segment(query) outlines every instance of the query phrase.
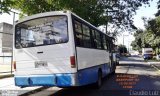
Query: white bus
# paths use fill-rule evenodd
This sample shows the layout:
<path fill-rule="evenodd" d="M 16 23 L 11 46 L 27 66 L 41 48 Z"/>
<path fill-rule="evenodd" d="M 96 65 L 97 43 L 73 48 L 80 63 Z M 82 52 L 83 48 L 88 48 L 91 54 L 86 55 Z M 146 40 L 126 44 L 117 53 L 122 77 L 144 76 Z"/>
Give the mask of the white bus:
<path fill-rule="evenodd" d="M 81 86 L 94 83 L 97 87 L 101 86 L 103 77 L 110 73 L 115 72 L 115 63 L 113 63 L 111 51 L 113 43 L 112 38 L 106 35 L 100 31 L 95 27 L 89 23 L 73 13 L 69 11 L 56 11 L 52 12 L 41 13 L 31 16 L 29 16 L 22 20 L 16 23 L 15 27 L 14 38 L 14 52 L 13 50 L 14 58 L 14 67 L 15 71 L 14 75 L 15 81 L 15 85 L 20 87 L 37 86 L 51 86 L 64 87 L 77 86 Z"/>

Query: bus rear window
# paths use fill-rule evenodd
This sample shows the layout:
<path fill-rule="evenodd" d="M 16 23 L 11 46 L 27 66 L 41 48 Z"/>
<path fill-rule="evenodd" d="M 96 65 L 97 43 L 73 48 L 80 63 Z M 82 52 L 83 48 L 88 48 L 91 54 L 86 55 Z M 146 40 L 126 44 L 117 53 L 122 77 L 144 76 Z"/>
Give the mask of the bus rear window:
<path fill-rule="evenodd" d="M 66 16 L 54 16 L 52 17 L 46 17 L 34 19 L 21 23 L 17 24 L 15 28 L 15 47 L 18 48 L 25 48 L 29 47 L 42 46 L 55 44 L 66 43 L 68 41 L 68 37 L 67 18 Z"/>

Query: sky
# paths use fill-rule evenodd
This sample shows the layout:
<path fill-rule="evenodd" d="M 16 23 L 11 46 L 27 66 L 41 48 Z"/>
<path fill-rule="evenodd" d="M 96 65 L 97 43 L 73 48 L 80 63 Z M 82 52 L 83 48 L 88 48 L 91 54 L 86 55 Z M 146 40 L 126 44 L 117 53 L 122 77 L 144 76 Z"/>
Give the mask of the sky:
<path fill-rule="evenodd" d="M 137 28 L 145 29 L 144 28 L 143 20 L 141 19 L 143 16 L 149 18 L 155 18 L 154 15 L 157 11 L 157 1 L 159 0 L 154 0 L 150 2 L 150 7 L 146 6 L 146 7 L 144 6 L 140 7 L 139 10 L 136 11 L 136 15 L 134 17 L 134 23 Z M 123 44 L 123 38 L 124 40 L 124 46 L 125 44 L 127 48 L 131 48 L 130 43 L 131 45 L 131 43 L 134 39 L 134 37 L 130 34 L 128 33 L 130 32 L 124 32 L 120 35 L 122 36 L 119 36 L 117 41 L 116 44 Z M 10 24 L 13 24 L 13 13 L 9 13 L 11 14 L 9 15 L 5 13 L 6 14 L 1 14 L 0 17 L 0 23 L 2 22 L 6 22 Z M 16 14 L 15 16 L 15 20 L 18 20 L 19 18 L 20 17 Z"/>
<path fill-rule="evenodd" d="M 144 24 L 142 18 L 142 17 L 153 18 L 155 18 L 154 14 L 157 12 L 157 1 L 159 0 L 152 0 L 154 1 L 150 2 L 150 7 L 146 6 L 147 7 L 144 6 L 140 7 L 139 10 L 136 11 L 136 16 L 135 14 L 134 19 L 133 22 L 134 20 L 134 25 L 138 28 L 142 29 L 146 29 L 144 28 Z M 117 44 L 120 45 L 118 44 L 123 44 L 123 36 L 124 38 L 124 44 L 127 48 L 131 48 L 130 43 L 131 45 L 131 43 L 134 39 L 133 35 L 129 34 L 129 32 L 125 32 L 121 34 L 122 35 L 118 37 L 118 39 Z"/>
<path fill-rule="evenodd" d="M 8 24 L 13 24 L 13 13 L 11 11 L 10 15 L 6 13 L 0 14 L 0 23 L 3 22 L 10 23 Z M 15 21 L 19 19 L 19 18 L 18 14 L 15 14 Z M 12 10 L 15 12 L 16 12 L 18 11 Z"/>

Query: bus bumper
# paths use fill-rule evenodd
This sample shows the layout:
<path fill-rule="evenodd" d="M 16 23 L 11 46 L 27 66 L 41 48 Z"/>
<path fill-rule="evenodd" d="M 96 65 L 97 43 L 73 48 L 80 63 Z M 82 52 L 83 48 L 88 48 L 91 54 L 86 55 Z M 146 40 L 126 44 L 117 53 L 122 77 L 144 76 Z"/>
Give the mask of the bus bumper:
<path fill-rule="evenodd" d="M 77 86 L 76 79 L 76 74 L 58 74 L 54 75 L 39 75 L 23 76 L 15 76 L 15 85 L 18 86 L 22 87 L 35 86 L 51 86 L 66 87 L 73 86 Z"/>

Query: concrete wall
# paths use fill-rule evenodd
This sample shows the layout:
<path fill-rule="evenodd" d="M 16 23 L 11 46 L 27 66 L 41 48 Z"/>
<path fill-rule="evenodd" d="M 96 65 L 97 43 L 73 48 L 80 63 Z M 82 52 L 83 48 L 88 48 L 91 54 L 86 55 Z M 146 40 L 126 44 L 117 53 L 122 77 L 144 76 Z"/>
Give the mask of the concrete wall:
<path fill-rule="evenodd" d="M 0 64 L 11 64 L 11 59 L 12 53 L 11 55 L 12 50 L 10 49 L 12 49 L 13 41 L 13 29 L 12 31 L 13 26 L 10 24 L 4 23 L 0 23 Z"/>
<path fill-rule="evenodd" d="M 11 50 L 13 43 L 12 45 L 13 41 L 13 29 L 12 31 L 13 26 L 10 24 L 4 23 L 0 23 L 0 33 L 1 31 L 0 36 L 0 48 L 1 48 L 0 52 L 11 52 Z"/>

